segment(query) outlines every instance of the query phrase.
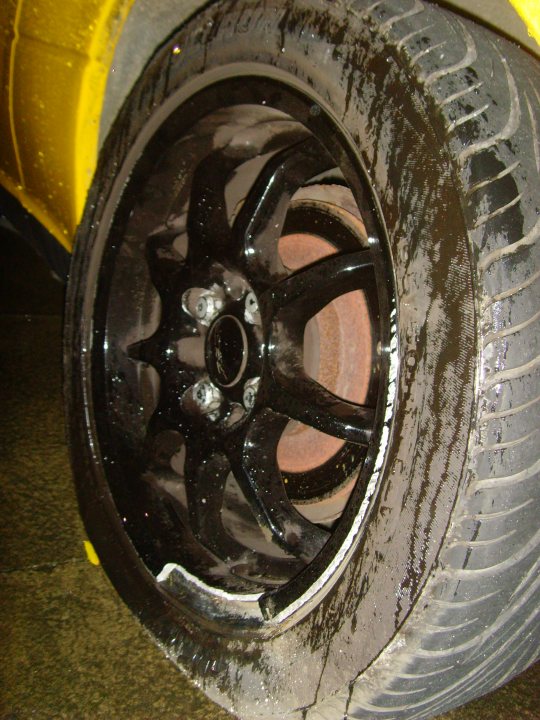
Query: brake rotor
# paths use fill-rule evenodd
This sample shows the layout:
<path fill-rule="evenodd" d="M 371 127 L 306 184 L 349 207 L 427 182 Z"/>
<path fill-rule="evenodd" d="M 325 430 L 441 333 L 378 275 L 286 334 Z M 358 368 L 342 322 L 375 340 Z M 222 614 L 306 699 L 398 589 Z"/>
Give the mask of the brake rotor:
<path fill-rule="evenodd" d="M 304 336 L 304 368 L 307 374 L 335 395 L 358 404 L 364 403 L 367 397 L 372 373 L 372 332 L 368 305 L 363 291 L 358 290 L 337 297 L 308 322 Z M 344 446 L 344 441 L 296 421 L 290 421 L 279 442 L 277 452 L 278 464 L 286 479 L 291 474 L 309 473 L 330 462 Z M 331 215 L 355 234 L 360 245 L 367 246 L 367 234 L 350 189 L 336 185 L 316 185 L 300 191 L 294 201 L 295 207 L 311 208 Z M 339 252 L 331 237 L 323 237 L 312 232 L 296 232 L 281 236 L 279 243 L 279 253 L 284 266 L 292 272 Z M 324 498 L 316 498 L 299 506 L 300 511 L 319 522 L 330 519 L 340 513 L 356 481 L 355 477 L 344 483 L 342 478 L 335 483 L 334 490 Z"/>

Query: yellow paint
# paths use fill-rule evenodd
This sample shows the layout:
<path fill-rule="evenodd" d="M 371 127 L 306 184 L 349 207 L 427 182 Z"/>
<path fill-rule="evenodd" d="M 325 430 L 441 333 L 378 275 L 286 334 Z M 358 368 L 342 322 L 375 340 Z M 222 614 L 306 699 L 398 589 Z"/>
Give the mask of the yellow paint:
<path fill-rule="evenodd" d="M 18 6 L 15 0 L 0 0 L 0 143 L 0 171 L 9 175 L 15 183 L 20 182 L 19 167 L 14 146 L 10 112 L 12 83 L 10 82 L 11 74 L 11 62 L 13 42 L 15 35 L 15 29 L 17 22 Z"/>
<path fill-rule="evenodd" d="M 11 136 L 14 141 L 15 136 L 13 104 L 14 81 L 13 74 L 15 50 L 19 38 L 18 34 L 18 30 L 20 19 L 20 15 L 22 4 L 17 5 L 12 31 L 13 31 L 13 39 L 10 51 L 8 74 L 9 79 L 8 84 L 8 107 Z M 15 161 L 17 168 L 17 174 L 20 181 L 23 177 L 21 163 L 18 151 L 17 143 L 13 141 L 13 152 Z"/>
<path fill-rule="evenodd" d="M 540 47 L 540 0 L 510 0 L 510 1 L 524 21 L 527 27 L 529 34 L 535 39 Z"/>
<path fill-rule="evenodd" d="M 0 169 L 0 184 L 9 192 L 20 201 L 23 206 L 56 238 L 61 241 L 67 237 L 65 226 L 59 223 L 51 213 L 49 208 L 44 205 L 40 200 L 35 197 L 30 197 L 22 184 L 15 182 L 12 177 Z M 70 244 L 68 249 L 72 249 Z"/>
<path fill-rule="evenodd" d="M 134 0 L 73 0 L 61 3 L 56 0 L 6 0 L 17 4 L 11 36 L 0 37 L 0 57 L 9 42 L 9 81 L 4 71 L 2 83 L 9 87 L 9 131 L 13 139 L 9 146 L 13 156 L 9 165 L 5 162 L 0 164 L 0 181 L 67 249 L 71 249 L 75 230 L 81 216 L 96 164 L 100 121 L 108 73 L 119 34 Z M 6 107 L 0 107 L 0 127 L 6 127 Z"/>
<path fill-rule="evenodd" d="M 90 563 L 96 566 L 100 565 L 100 561 L 91 542 L 87 540 L 83 541 L 83 542 L 87 557 Z"/>
<path fill-rule="evenodd" d="M 109 67 L 112 60 L 115 45 L 133 0 L 108 0 L 102 4 L 102 12 L 95 22 L 95 28 L 89 50 L 89 61 L 84 71 L 77 113 L 75 140 L 75 215 L 77 224 L 82 216 L 87 193 L 96 167 L 98 147 L 99 126 Z"/>

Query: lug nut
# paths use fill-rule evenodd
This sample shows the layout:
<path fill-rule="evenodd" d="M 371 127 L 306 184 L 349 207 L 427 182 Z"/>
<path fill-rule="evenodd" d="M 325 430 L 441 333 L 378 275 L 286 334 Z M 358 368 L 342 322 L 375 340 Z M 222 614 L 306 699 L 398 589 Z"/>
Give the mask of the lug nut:
<path fill-rule="evenodd" d="M 202 320 L 206 318 L 207 314 L 210 314 L 212 311 L 211 303 L 209 297 L 208 299 L 203 295 L 201 295 L 198 300 L 195 309 L 195 313 L 198 318 Z"/>
<path fill-rule="evenodd" d="M 255 293 L 251 291 L 246 294 L 245 300 L 245 304 L 244 317 L 246 321 L 251 324 L 260 324 L 261 319 L 260 316 L 260 312 L 257 299 Z"/>
<path fill-rule="evenodd" d="M 209 381 L 207 380 L 202 380 L 193 385 L 193 396 L 200 409 L 204 414 L 211 415 L 217 414 L 223 398 L 220 390 Z"/>
<path fill-rule="evenodd" d="M 223 305 L 222 298 L 215 292 L 199 288 L 190 288 L 183 294 L 182 301 L 182 305 L 185 311 L 195 318 L 202 324 L 209 325 L 218 314 Z"/>
<path fill-rule="evenodd" d="M 251 410 L 254 406 L 260 382 L 260 377 L 256 377 L 250 379 L 245 382 L 243 393 L 243 403 L 246 410 Z"/>

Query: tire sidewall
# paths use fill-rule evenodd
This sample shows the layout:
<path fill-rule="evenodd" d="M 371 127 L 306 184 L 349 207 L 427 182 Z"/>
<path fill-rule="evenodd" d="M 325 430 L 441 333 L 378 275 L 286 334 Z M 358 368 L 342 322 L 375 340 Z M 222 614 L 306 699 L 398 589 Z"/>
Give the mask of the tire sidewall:
<path fill-rule="evenodd" d="M 103 564 L 121 595 L 172 657 L 216 701 L 245 717 L 264 716 L 271 697 L 273 714 L 279 718 L 340 690 L 370 664 L 391 640 L 418 599 L 427 577 L 434 571 L 457 492 L 465 477 L 473 408 L 476 355 L 473 271 L 461 201 L 449 156 L 438 136 L 437 123 L 420 86 L 401 66 L 398 51 L 369 24 L 327 4 L 298 2 L 287 11 L 277 4 L 220 3 L 194 19 L 156 54 L 142 75 L 105 144 L 88 207 L 79 233 L 69 290 L 66 332 L 67 389 L 73 463 L 84 520 Z M 88 351 L 80 316 L 85 303 L 91 302 L 85 283 L 115 208 L 132 147 L 155 113 L 174 106 L 201 86 L 251 68 L 250 72 L 267 72 L 310 95 L 314 104 L 332 116 L 350 138 L 370 179 L 385 231 L 397 300 L 397 376 L 383 467 L 365 530 L 346 567 L 327 594 L 296 622 L 290 622 L 263 642 L 213 634 L 180 611 L 158 588 L 124 535 L 104 480 L 98 454 L 87 442 L 93 418 L 79 409 L 88 406 Z"/>

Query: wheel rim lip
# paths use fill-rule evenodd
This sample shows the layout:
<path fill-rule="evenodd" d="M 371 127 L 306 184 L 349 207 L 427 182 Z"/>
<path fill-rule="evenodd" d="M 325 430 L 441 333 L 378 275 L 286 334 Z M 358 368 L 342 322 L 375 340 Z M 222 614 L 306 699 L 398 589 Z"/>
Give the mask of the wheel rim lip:
<path fill-rule="evenodd" d="M 371 459 L 370 465 L 372 469 L 370 481 L 363 501 L 345 536 L 338 538 L 336 534 L 332 539 L 332 544 L 336 547 L 329 552 L 333 557 L 332 562 L 324 564 L 323 572 L 311 566 L 321 565 L 320 558 L 306 569 L 312 572 L 302 572 L 302 582 L 298 583 L 299 578 L 293 578 L 280 602 L 273 602 L 266 609 L 266 624 L 269 620 L 268 614 L 273 615 L 271 623 L 281 623 L 293 615 L 297 616 L 301 604 L 304 608 L 302 614 L 307 611 L 306 599 L 318 597 L 324 587 L 328 587 L 337 580 L 336 570 L 346 564 L 346 557 L 351 553 L 359 533 L 359 529 L 365 518 L 369 503 L 376 488 L 376 481 L 380 472 L 384 458 L 385 447 L 379 444 L 378 451 Z M 390 359 L 396 353 L 388 355 L 388 363 L 389 381 L 384 393 L 384 402 L 378 402 L 379 414 L 377 423 L 380 428 L 385 422 L 387 426 L 391 416 L 389 409 L 393 404 L 393 394 L 389 393 L 389 387 L 395 378 L 396 373 L 395 362 Z M 367 174 L 362 169 L 362 165 L 349 143 L 346 149 L 354 159 L 354 163 L 363 175 L 364 188 L 371 192 L 367 183 Z M 326 109 L 317 115 L 319 119 L 326 116 L 330 125 L 340 126 Z M 233 605 L 236 600 L 236 595 L 226 592 L 222 595 L 227 597 L 227 601 Z M 151 134 L 148 126 L 141 135 L 143 145 Z M 93 415 L 88 424 L 93 427 L 94 437 L 98 436 Z M 228 618 L 218 611 L 214 617 L 220 617 L 220 623 Z M 288 84 L 287 91 L 294 94 L 298 91 Z M 93 291 L 86 298 L 93 304 Z M 260 618 L 260 608 L 257 612 L 257 623 Z M 284 87 L 282 83 L 276 81 L 280 88 Z M 210 587 L 210 597 L 215 594 Z M 253 76 L 248 76 L 249 81 L 253 81 Z M 372 212 L 376 204 L 372 202 Z M 90 366 L 86 368 L 90 376 Z M 379 236 L 383 237 L 382 233 L 379 229 Z M 136 154 L 132 151 L 131 155 Z"/>

